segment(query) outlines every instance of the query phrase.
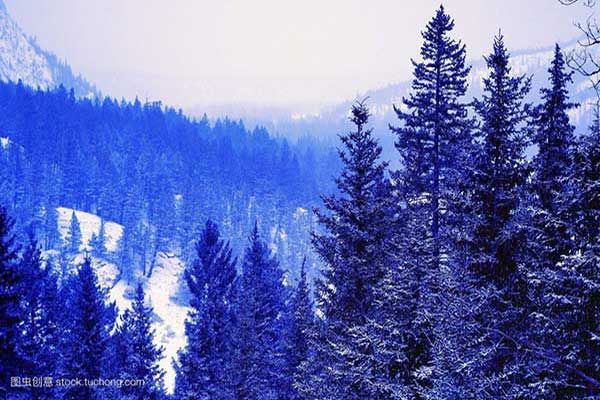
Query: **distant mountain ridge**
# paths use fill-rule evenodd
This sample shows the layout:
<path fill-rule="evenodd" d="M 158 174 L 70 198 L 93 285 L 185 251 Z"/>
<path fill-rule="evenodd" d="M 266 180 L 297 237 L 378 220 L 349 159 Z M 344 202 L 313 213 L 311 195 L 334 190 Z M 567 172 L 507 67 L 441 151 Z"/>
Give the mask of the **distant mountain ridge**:
<path fill-rule="evenodd" d="M 265 126 L 271 132 L 285 137 L 298 138 L 307 135 L 316 136 L 327 142 L 336 142 L 338 134 L 349 129 L 348 113 L 354 100 L 337 103 L 314 111 L 289 110 L 284 118 L 284 110 L 279 109 L 275 111 L 265 108 L 261 114 L 260 109 L 254 109 L 253 123 Z M 357 95 L 360 99 L 366 98 L 372 115 L 371 121 L 375 134 L 380 140 L 384 148 L 384 158 L 393 161 L 397 156 L 393 146 L 395 138 L 388 129 L 388 124 L 396 124 L 397 120 L 392 106 L 402 106 L 402 98 L 409 94 L 412 76 L 408 76 L 397 82 Z M 554 45 L 542 48 L 526 50 L 512 50 L 510 60 L 513 74 L 525 74 L 532 77 L 532 88 L 527 99 L 535 104 L 539 101 L 540 88 L 548 86 L 548 68 L 553 55 Z M 571 100 L 581 105 L 570 112 L 572 123 L 575 124 L 579 133 L 585 132 L 591 121 L 593 104 L 596 100 L 596 94 L 592 89 L 588 79 L 574 72 L 573 82 L 569 87 Z M 469 79 L 469 89 L 464 101 L 470 101 L 482 94 L 482 81 L 488 74 L 485 58 L 481 57 L 468 62 L 472 67 Z M 576 41 L 571 39 L 562 46 L 564 52 L 568 53 L 575 49 Z M 234 111 L 230 116 L 239 117 Z"/>
<path fill-rule="evenodd" d="M 80 75 L 75 75 L 68 64 L 62 61 L 55 55 L 41 48 L 34 39 L 27 37 L 16 22 L 11 17 L 4 2 L 0 0 L 0 80 L 16 82 L 20 80 L 25 84 L 34 88 L 39 87 L 43 89 L 56 87 L 62 85 L 69 89 L 73 89 L 78 97 L 92 97 L 98 94 L 98 90 Z"/>

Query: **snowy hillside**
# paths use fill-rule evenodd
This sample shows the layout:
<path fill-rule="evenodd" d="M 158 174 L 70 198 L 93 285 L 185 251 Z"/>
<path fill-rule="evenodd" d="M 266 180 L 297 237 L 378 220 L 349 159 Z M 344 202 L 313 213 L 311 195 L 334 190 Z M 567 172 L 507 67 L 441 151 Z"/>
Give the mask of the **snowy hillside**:
<path fill-rule="evenodd" d="M 23 83 L 32 87 L 51 88 L 62 84 L 68 88 L 74 88 L 76 93 L 81 96 L 91 96 L 96 94 L 96 89 L 82 78 L 74 75 L 68 65 L 59 61 L 53 54 L 43 50 L 31 39 L 27 37 L 10 15 L 4 3 L 0 0 L 0 79 L 4 81 L 23 81 Z"/>
<path fill-rule="evenodd" d="M 89 242 L 93 233 L 98 234 L 99 232 L 101 220 L 98 216 L 81 211 L 77 211 L 67 208 L 61 207 L 57 208 L 58 216 L 58 227 L 63 239 L 65 238 L 68 230 L 71 217 L 74 211 L 80 224 L 82 235 L 83 250 L 89 246 Z M 123 232 L 123 228 L 121 225 L 111 222 L 105 222 L 105 232 L 106 238 L 105 247 L 110 252 L 115 252 L 118 247 L 118 242 L 121 237 Z"/>
<path fill-rule="evenodd" d="M 20 79 L 25 83 L 31 86 L 44 88 L 55 85 L 52 75 L 49 64 L 45 57 L 37 52 L 35 47 L 31 44 L 29 40 L 12 19 L 8 13 L 4 4 L 0 1 L 0 78 L 4 80 L 9 80 L 16 81 Z"/>
<path fill-rule="evenodd" d="M 137 277 L 143 281 L 148 300 L 154 311 L 156 333 L 155 338 L 156 343 L 164 347 L 164 357 L 160 364 L 165 372 L 165 382 L 167 389 L 172 390 L 174 383 L 175 375 L 173 367 L 173 358 L 185 343 L 184 324 L 188 311 L 187 307 L 180 305 L 177 300 L 179 292 L 181 276 L 184 266 L 178 257 L 172 254 L 159 253 L 156 265 L 150 278 Z M 105 259 L 93 259 L 93 265 L 101 285 L 109 290 L 109 298 L 116 303 L 120 314 L 130 306 L 137 282 L 129 282 L 121 277 L 121 272 L 115 263 Z M 81 263 L 85 253 L 89 248 L 90 240 L 93 234 L 99 234 L 101 219 L 96 215 L 68 208 L 58 207 L 58 227 L 60 235 L 65 239 L 68 232 L 71 216 L 74 211 L 80 225 L 82 238 L 81 254 L 75 257 L 74 264 Z M 111 259 L 118 250 L 119 241 L 123 233 L 123 226 L 105 220 L 105 229 L 106 239 L 105 246 L 108 253 L 106 258 Z"/>

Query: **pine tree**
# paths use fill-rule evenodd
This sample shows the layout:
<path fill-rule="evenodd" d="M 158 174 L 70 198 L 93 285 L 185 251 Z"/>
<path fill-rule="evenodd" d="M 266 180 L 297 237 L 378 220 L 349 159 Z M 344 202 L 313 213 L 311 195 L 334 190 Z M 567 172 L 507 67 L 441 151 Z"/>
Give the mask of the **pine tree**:
<path fill-rule="evenodd" d="M 535 265 L 532 282 L 534 298 L 537 302 L 527 348 L 534 358 L 530 365 L 536 384 L 534 394 L 548 398 L 574 399 L 579 398 L 595 398 L 600 396 L 600 345 L 598 340 L 600 334 L 600 274 L 598 267 L 600 260 L 600 117 L 597 113 L 588 135 L 581 137 L 574 155 L 572 172 L 568 178 L 568 194 L 563 194 L 565 214 L 570 216 L 568 225 L 572 234 L 572 251 L 562 255 L 561 261 L 555 264 Z"/>
<path fill-rule="evenodd" d="M 44 222 L 44 229 L 45 235 L 44 248 L 48 250 L 56 248 L 60 246 L 60 235 L 58 229 L 58 214 L 56 208 L 52 206 L 48 206 L 46 210 Z"/>
<path fill-rule="evenodd" d="M 100 223 L 98 234 L 93 233 L 89 244 L 91 248 L 92 255 L 97 258 L 104 258 L 106 254 L 106 240 L 105 223 L 103 218 Z"/>
<path fill-rule="evenodd" d="M 567 207 L 569 200 L 565 197 L 568 193 L 569 179 L 573 165 L 574 127 L 570 124 L 568 111 L 578 106 L 574 103 L 569 102 L 567 85 L 572 82 L 572 72 L 566 72 L 566 64 L 560 47 L 556 45 L 553 60 L 548 70 L 550 87 L 541 89 L 542 103 L 535 111 L 535 119 L 536 131 L 532 141 L 538 146 L 538 152 L 533 161 L 534 168 L 532 180 L 533 189 L 536 196 L 535 202 L 533 242 L 539 245 L 532 251 L 540 263 L 555 263 L 559 261 L 562 255 L 566 254 L 571 248 Z"/>
<path fill-rule="evenodd" d="M 192 297 L 190 304 L 192 310 L 186 323 L 187 346 L 179 353 L 179 361 L 177 367 L 176 396 L 181 399 L 234 399 L 233 383 L 236 372 L 233 368 L 233 329 L 234 317 L 232 307 L 232 297 L 236 275 L 235 260 L 232 256 L 230 245 L 221 239 L 217 225 L 208 220 L 196 245 L 196 260 L 185 272 L 185 278 Z"/>
<path fill-rule="evenodd" d="M 58 358 L 57 350 L 59 342 L 58 319 L 58 311 L 59 303 L 57 282 L 49 264 L 44 265 L 37 242 L 34 238 L 30 236 L 30 242 L 26 248 L 20 263 L 20 268 L 23 274 L 23 297 L 21 304 L 23 320 L 20 326 L 21 337 L 19 341 L 19 351 L 24 362 L 23 367 L 20 372 L 23 376 L 32 377 L 58 376 L 57 362 Z M 53 388 L 32 386 L 27 388 L 32 399 L 51 399 L 53 394 Z"/>
<path fill-rule="evenodd" d="M 345 166 L 336 182 L 342 196 L 324 196 L 323 200 L 329 214 L 316 210 L 319 221 L 327 233 L 315 236 L 313 242 L 315 249 L 326 264 L 327 268 L 324 272 L 324 282 L 319 289 L 326 291 L 320 294 L 321 307 L 329 320 L 352 323 L 360 323 L 366 316 L 372 300 L 372 288 L 383 273 L 382 253 L 378 250 L 387 237 L 387 228 L 385 224 L 387 205 L 387 184 L 384 174 L 387 163 L 379 161 L 382 149 L 372 135 L 372 129 L 368 128 L 369 111 L 364 101 L 353 105 L 351 120 L 357 129 L 340 137 L 345 149 L 337 151 Z"/>
<path fill-rule="evenodd" d="M 73 211 L 71 216 L 70 223 L 66 238 L 66 242 L 67 250 L 71 255 L 75 255 L 79 253 L 80 248 L 82 244 L 82 237 L 80 225 L 77 217 L 75 211 Z"/>
<path fill-rule="evenodd" d="M 312 376 L 313 382 L 302 385 L 303 396 L 330 398 L 342 395 L 350 398 L 365 396 L 364 385 L 358 364 L 346 355 L 358 346 L 351 334 L 351 330 L 366 323 L 374 301 L 374 289 L 387 269 L 385 244 L 390 235 L 389 206 L 389 185 L 384 175 L 386 163 L 380 161 L 381 148 L 372 135 L 372 129 L 368 128 L 369 110 L 364 102 L 358 102 L 353 106 L 351 120 L 357 129 L 339 137 L 345 147 L 338 152 L 344 166 L 340 177 L 335 180 L 342 196 L 323 197 L 328 213 L 317 211 L 317 216 L 326 233 L 314 235 L 313 245 L 326 265 L 323 275 L 323 281 L 318 284 L 318 296 L 319 308 L 324 314 L 326 327 L 325 336 L 312 344 L 319 347 L 315 352 L 316 356 L 329 359 L 328 375 L 323 377 L 323 371 L 316 371 L 307 363 L 302 367 L 317 373 Z M 358 350 L 359 355 L 364 355 L 369 349 Z M 325 389 L 320 382 L 324 378 Z M 328 390 L 330 394 L 325 394 L 322 390 Z"/>
<path fill-rule="evenodd" d="M 530 80 L 523 76 L 512 76 L 509 64 L 509 55 L 504 44 L 503 37 L 500 35 L 495 38 L 492 53 L 485 58 L 489 69 L 489 76 L 484 79 L 484 94 L 481 100 L 475 102 L 475 108 L 481 120 L 481 125 L 476 135 L 478 141 L 473 150 L 470 172 L 470 210 L 475 219 L 471 238 L 472 268 L 485 279 L 501 281 L 516 269 L 516 249 L 521 239 L 516 232 L 512 232 L 511 217 L 519 205 L 520 191 L 525 182 L 527 170 L 524 152 L 528 136 L 529 106 L 524 100 L 530 89 Z"/>
<path fill-rule="evenodd" d="M 144 385 L 123 386 L 120 391 L 125 398 L 133 400 L 160 400 L 163 395 L 163 373 L 158 364 L 163 355 L 163 348 L 156 346 L 153 342 L 155 332 L 152 326 L 152 308 L 145 306 L 145 294 L 142 286 L 139 282 L 131 310 L 126 310 L 122 317 L 122 322 L 116 337 L 122 343 L 117 348 L 123 352 L 120 379 L 143 380 Z"/>
<path fill-rule="evenodd" d="M 403 99 L 403 108 L 394 107 L 401 124 L 397 127 L 389 126 L 397 136 L 396 147 L 400 156 L 401 168 L 394 176 L 403 227 L 394 238 L 396 245 L 394 253 L 402 269 L 399 277 L 387 276 L 388 283 L 393 284 L 398 279 L 415 279 L 414 285 L 401 281 L 393 288 L 381 288 L 381 292 L 403 294 L 402 299 L 392 299 L 394 303 L 402 302 L 411 312 L 396 316 L 395 321 L 384 321 L 382 326 L 392 330 L 394 325 L 409 332 L 396 332 L 396 336 L 380 343 L 382 349 L 403 349 L 401 358 L 392 362 L 390 390 L 395 390 L 400 397 L 405 396 L 417 399 L 434 396 L 430 391 L 439 386 L 455 386 L 446 382 L 449 378 L 444 363 L 445 354 L 450 352 L 448 338 L 445 333 L 452 329 L 452 310 L 458 307 L 455 295 L 461 292 L 457 279 L 462 263 L 459 244 L 465 219 L 463 180 L 471 145 L 470 131 L 472 123 L 467 114 L 467 106 L 461 99 L 467 91 L 467 78 L 470 68 L 465 66 L 466 47 L 451 37 L 454 22 L 441 6 L 422 34 L 424 42 L 421 48 L 422 62 L 413 61 L 414 77 L 410 95 Z M 400 381 L 401 388 L 394 387 Z"/>
<path fill-rule="evenodd" d="M 111 370 L 107 359 L 108 355 L 110 333 L 114 325 L 116 313 L 114 304 L 107 304 L 107 292 L 99 286 L 96 275 L 92 267 L 90 258 L 86 258 L 75 275 L 71 277 L 63 290 L 67 301 L 63 318 L 65 324 L 63 333 L 62 354 L 62 376 L 66 378 L 80 378 L 84 377 L 90 379 L 107 378 L 107 371 Z M 63 398 L 77 400 L 87 400 L 103 398 L 103 388 L 88 386 L 72 386 L 64 389 Z"/>
<path fill-rule="evenodd" d="M 300 278 L 290 305 L 289 306 L 289 319 L 286 355 L 287 357 L 287 370 L 286 374 L 289 381 L 287 385 L 291 392 L 285 397 L 291 400 L 303 399 L 297 390 L 302 384 L 305 378 L 302 369 L 301 365 L 309 360 L 309 336 L 314 330 L 314 316 L 312 303 L 306 275 L 306 258 L 304 258 L 300 270 Z"/>
<path fill-rule="evenodd" d="M 529 133 L 529 104 L 524 102 L 530 88 L 530 80 L 523 75 L 513 77 L 509 63 L 509 57 L 502 35 L 495 37 L 492 53 L 485 58 L 490 73 L 484 80 L 484 95 L 473 104 L 482 123 L 476 133 L 476 141 L 471 158 L 467 184 L 469 193 L 467 204 L 470 220 L 465 230 L 467 235 L 468 270 L 466 274 L 477 291 L 473 296 L 471 310 L 477 310 L 472 316 L 477 321 L 478 341 L 474 348 L 465 348 L 462 352 L 471 358 L 469 375 L 475 379 L 468 382 L 478 398 L 519 392 L 521 384 L 525 386 L 523 356 L 515 344 L 505 337 L 522 338 L 527 328 L 527 297 L 524 272 L 518 268 L 518 262 L 526 237 L 515 218 L 527 176 L 527 167 L 524 153 Z M 463 341 L 466 346 L 474 344 Z"/>
<path fill-rule="evenodd" d="M 467 107 L 459 100 L 465 95 L 467 88 L 467 78 L 470 68 L 465 66 L 466 49 L 464 45 L 448 36 L 454 27 L 454 22 L 441 6 L 422 34 L 424 42 L 421 48 L 422 62 L 414 62 L 414 77 L 409 97 L 402 99 L 407 112 L 395 107 L 396 114 L 403 124 L 399 127 L 390 127 L 398 136 L 396 147 L 400 153 L 403 170 L 400 177 L 409 195 L 416 201 L 425 201 L 430 211 L 424 217 L 430 219 L 433 244 L 433 269 L 439 269 L 441 252 L 447 251 L 442 246 L 446 229 L 454 212 L 453 207 L 458 200 L 457 186 L 460 181 L 466 152 L 469 148 L 470 138 L 469 130 L 471 122 L 467 117 Z"/>
<path fill-rule="evenodd" d="M 531 179 L 532 195 L 528 205 L 529 213 L 529 257 L 526 261 L 529 269 L 529 295 L 533 304 L 530 327 L 525 347 L 532 356 L 530 367 L 535 395 L 550 398 L 576 398 L 576 394 L 586 393 L 586 389 L 578 389 L 577 385 L 591 385 L 582 377 L 594 370 L 594 362 L 587 357 L 594 352 L 593 343 L 588 339 L 594 330 L 587 330 L 594 322 L 594 290 L 587 280 L 597 275 L 586 261 L 578 242 L 578 215 L 586 214 L 586 204 L 577 205 L 577 200 L 585 185 L 577 176 L 581 176 L 575 161 L 576 144 L 573 127 L 570 123 L 568 112 L 578 105 L 569 102 L 567 85 L 572 82 L 571 73 L 566 71 L 566 64 L 561 49 L 556 45 L 553 59 L 549 68 L 549 87 L 541 90 L 542 104 L 536 109 L 534 142 L 539 150 L 533 160 L 533 173 Z"/>
<path fill-rule="evenodd" d="M 270 256 L 267 246 L 259 236 L 257 224 L 255 225 L 242 261 L 242 273 L 239 280 L 239 292 L 235 298 L 236 319 L 235 344 L 235 393 L 237 398 L 250 400 L 267 399 L 280 399 L 289 390 L 284 386 L 286 377 L 281 375 L 285 369 L 285 363 L 282 320 L 279 315 L 283 309 L 285 297 L 282 272 L 277 261 Z"/>
<path fill-rule="evenodd" d="M 14 233 L 12 231 L 15 222 L 7 213 L 6 209 L 0 205 L 0 396 L 6 397 L 11 389 L 10 380 L 12 376 L 17 376 L 23 362 L 18 353 L 19 341 L 19 325 L 22 320 L 19 304 L 22 298 L 21 288 L 23 277 L 18 267 L 18 259 Z"/>

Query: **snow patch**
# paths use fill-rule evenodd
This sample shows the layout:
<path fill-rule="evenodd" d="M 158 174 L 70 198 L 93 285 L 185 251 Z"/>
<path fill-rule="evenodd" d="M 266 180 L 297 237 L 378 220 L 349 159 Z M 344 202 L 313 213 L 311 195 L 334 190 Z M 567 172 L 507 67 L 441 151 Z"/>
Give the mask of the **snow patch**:
<path fill-rule="evenodd" d="M 189 311 L 189 307 L 184 306 L 175 301 L 178 293 L 184 269 L 182 261 L 173 254 L 159 253 L 157 259 L 157 263 L 150 278 L 147 280 L 146 293 L 159 320 L 153 325 L 156 330 L 155 343 L 164 347 L 164 357 L 159 364 L 165 372 L 165 385 L 168 391 L 172 392 L 175 381 L 175 372 L 173 366 L 173 361 L 176 357 L 179 350 L 186 344 L 185 329 L 185 321 Z"/>
<path fill-rule="evenodd" d="M 89 249 L 89 242 L 93 234 L 99 234 L 101 222 L 101 218 L 96 215 L 85 212 L 62 207 L 57 207 L 58 219 L 58 229 L 64 241 L 68 233 L 72 213 L 74 212 L 79 222 L 82 235 L 82 247 L 85 251 Z M 118 250 L 118 243 L 123 233 L 123 226 L 113 222 L 105 221 L 105 246 L 107 251 L 114 252 Z"/>

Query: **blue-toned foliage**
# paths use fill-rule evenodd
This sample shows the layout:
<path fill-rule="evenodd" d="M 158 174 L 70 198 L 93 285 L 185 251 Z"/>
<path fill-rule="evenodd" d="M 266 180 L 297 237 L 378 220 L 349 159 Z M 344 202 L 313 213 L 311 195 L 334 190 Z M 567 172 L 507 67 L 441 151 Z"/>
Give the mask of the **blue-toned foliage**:
<path fill-rule="evenodd" d="M 600 113 L 585 136 L 576 137 L 570 119 L 569 85 L 571 80 L 562 51 L 556 46 L 539 106 L 529 104 L 530 77 L 515 74 L 502 35 L 495 37 L 480 98 L 465 102 L 469 73 L 464 45 L 452 37 L 454 22 L 441 6 L 422 33 L 421 60 L 415 61 L 411 93 L 397 109 L 398 125 L 392 127 L 401 168 L 392 171 L 381 159 L 382 149 L 369 126 L 370 111 L 366 100 L 355 104 L 349 113 L 354 129 L 340 136 L 339 160 L 317 143 L 308 145 L 271 137 L 263 128 L 247 130 L 242 122 L 193 120 L 160 104 L 76 98 L 73 90 L 32 90 L 19 83 L 0 83 L 0 133 L 0 189 L 0 399 L 220 400 L 507 399 L 600 399 Z M 186 342 L 175 361 L 175 393 L 166 395 L 159 363 L 164 353 L 154 336 L 157 319 L 142 290 L 162 253 L 180 254 L 187 265 L 182 274 L 188 290 L 176 300 L 187 303 Z M 117 264 L 119 280 L 141 280 L 117 323 L 115 307 L 96 274 L 108 260 Z M 144 386 L 11 386 L 14 377 L 32 377 L 144 380 Z M 89 223 L 72 210 L 69 222 L 59 218 L 60 206 L 96 213 L 102 221 L 88 242 Z M 112 252 L 113 226 L 108 220 L 124 226 L 118 252 Z M 312 251 L 319 256 L 324 269 L 314 278 Z M 313 219 L 305 210 L 318 205 Z"/>

